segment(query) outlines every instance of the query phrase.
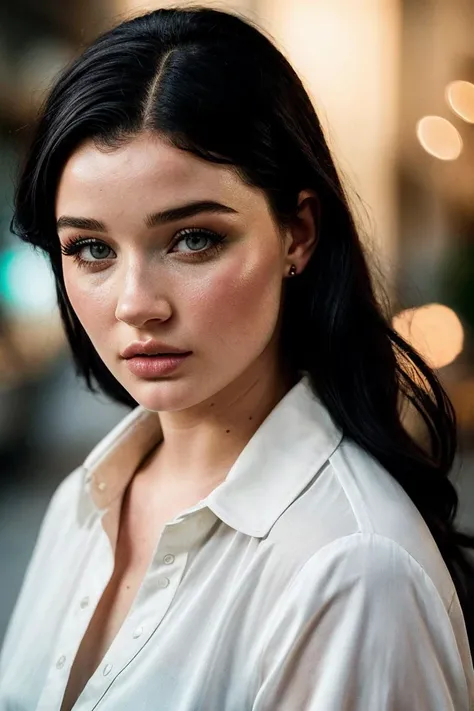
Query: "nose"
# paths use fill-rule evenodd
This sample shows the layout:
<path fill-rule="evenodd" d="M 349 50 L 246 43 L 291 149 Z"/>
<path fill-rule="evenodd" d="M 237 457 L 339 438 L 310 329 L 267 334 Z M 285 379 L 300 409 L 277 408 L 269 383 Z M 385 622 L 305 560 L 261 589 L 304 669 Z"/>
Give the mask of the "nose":
<path fill-rule="evenodd" d="M 170 302 L 163 294 L 163 283 L 158 289 L 158 281 L 155 270 L 151 268 L 147 269 L 129 268 L 123 276 L 117 299 L 115 315 L 118 320 L 136 328 L 140 328 L 150 320 L 167 321 L 173 313 Z"/>

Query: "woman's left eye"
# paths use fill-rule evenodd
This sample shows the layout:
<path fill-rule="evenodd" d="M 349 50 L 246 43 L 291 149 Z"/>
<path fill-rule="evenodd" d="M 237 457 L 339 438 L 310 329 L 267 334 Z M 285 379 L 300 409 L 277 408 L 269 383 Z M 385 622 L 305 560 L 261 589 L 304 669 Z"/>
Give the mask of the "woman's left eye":
<path fill-rule="evenodd" d="M 189 254 L 204 254 L 214 250 L 218 251 L 219 247 L 225 238 L 225 235 L 202 229 L 190 229 L 180 230 L 180 235 L 175 241 L 173 249 L 182 242 L 186 244 L 189 249 L 185 250 L 178 250 L 178 252 Z M 205 245 L 210 242 L 211 246 L 207 246 Z"/>

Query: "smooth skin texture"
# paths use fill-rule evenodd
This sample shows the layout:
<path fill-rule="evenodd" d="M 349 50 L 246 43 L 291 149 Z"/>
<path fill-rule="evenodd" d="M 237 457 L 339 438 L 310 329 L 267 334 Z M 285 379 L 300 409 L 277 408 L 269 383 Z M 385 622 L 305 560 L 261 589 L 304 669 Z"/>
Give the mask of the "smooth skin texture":
<path fill-rule="evenodd" d="M 284 283 L 292 263 L 301 274 L 317 243 L 315 214 L 319 206 L 314 191 L 301 191 L 298 215 L 293 225 L 282 234 L 273 219 L 264 193 L 245 184 L 231 167 L 214 164 L 174 147 L 157 134 L 143 133 L 114 149 L 99 147 L 92 139 L 85 142 L 72 154 L 62 173 L 57 191 L 56 212 L 58 235 L 63 248 L 73 237 L 95 241 L 82 247 L 78 255 L 62 256 L 67 295 L 80 321 L 105 365 L 139 404 L 160 414 L 164 440 L 147 464 L 148 477 L 156 481 L 156 471 L 169 491 L 209 490 L 223 480 L 238 455 L 271 410 L 295 382 L 295 374 L 285 372 L 279 353 L 280 314 Z M 147 380 L 131 374 L 120 354 L 132 341 L 145 341 L 152 338 L 193 353 L 170 375 Z M 206 212 L 150 226 L 149 215 L 197 201 L 215 201 L 231 209 L 221 213 Z M 94 220 L 102 225 L 89 224 L 87 229 L 74 228 L 65 218 Z M 224 241 L 215 250 L 208 231 L 225 235 Z M 186 235 L 186 230 L 199 228 L 207 231 Z"/>

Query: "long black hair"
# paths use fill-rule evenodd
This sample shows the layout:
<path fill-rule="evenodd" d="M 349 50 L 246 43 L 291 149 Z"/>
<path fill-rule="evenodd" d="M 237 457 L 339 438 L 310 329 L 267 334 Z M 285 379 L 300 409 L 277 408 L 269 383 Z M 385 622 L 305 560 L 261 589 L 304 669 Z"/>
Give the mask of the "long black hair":
<path fill-rule="evenodd" d="M 396 332 L 376 295 L 372 276 L 349 204 L 319 121 L 305 88 L 285 57 L 259 28 L 235 14 L 196 6 L 158 10 L 129 20 L 102 35 L 60 75 L 45 103 L 18 186 L 12 230 L 24 240 L 48 253 L 55 277 L 60 310 L 78 372 L 93 391 L 98 386 L 116 401 L 132 407 L 137 404 L 105 367 L 71 307 L 64 284 L 54 210 L 58 179 L 67 159 L 83 140 L 93 138 L 99 145 L 116 146 L 145 130 L 156 132 L 170 144 L 212 162 L 231 165 L 247 184 L 262 189 L 278 224 L 284 226 L 294 219 L 299 191 L 313 188 L 320 202 L 317 246 L 303 273 L 287 281 L 282 321 L 282 347 L 295 369 L 309 373 L 311 385 L 344 434 L 376 458 L 406 490 L 427 523 L 452 576 L 461 603 L 472 649 L 474 645 L 474 565 L 467 549 L 474 547 L 474 536 L 457 531 L 454 524 L 459 500 L 449 475 L 458 445 L 455 411 L 435 373 L 416 350 Z M 430 442 L 424 447 L 402 424 L 400 401 L 411 403 L 424 421 Z"/>

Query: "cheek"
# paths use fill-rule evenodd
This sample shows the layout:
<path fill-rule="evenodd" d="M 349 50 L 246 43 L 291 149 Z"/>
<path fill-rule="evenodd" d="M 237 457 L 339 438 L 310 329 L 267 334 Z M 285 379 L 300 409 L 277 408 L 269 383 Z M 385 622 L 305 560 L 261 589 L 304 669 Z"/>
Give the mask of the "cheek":
<path fill-rule="evenodd" d="M 72 307 L 76 315 L 84 329 L 94 342 L 95 335 L 103 333 L 106 322 L 110 320 L 110 313 L 114 314 L 114 309 L 109 303 L 110 299 L 106 289 L 102 288 L 98 289 L 92 289 L 87 285 L 85 280 L 78 279 L 73 276 L 68 269 L 64 269 L 64 280 L 67 294 Z"/>
<path fill-rule="evenodd" d="M 192 301 L 194 314 L 193 323 L 199 331 L 205 330 L 214 338 L 228 344 L 238 343 L 248 336 L 254 336 L 257 341 L 272 332 L 278 316 L 281 292 L 281 279 L 279 275 L 279 262 L 277 258 L 272 259 L 267 256 L 265 260 L 246 266 L 229 264 L 224 270 L 217 270 L 193 295 Z"/>

